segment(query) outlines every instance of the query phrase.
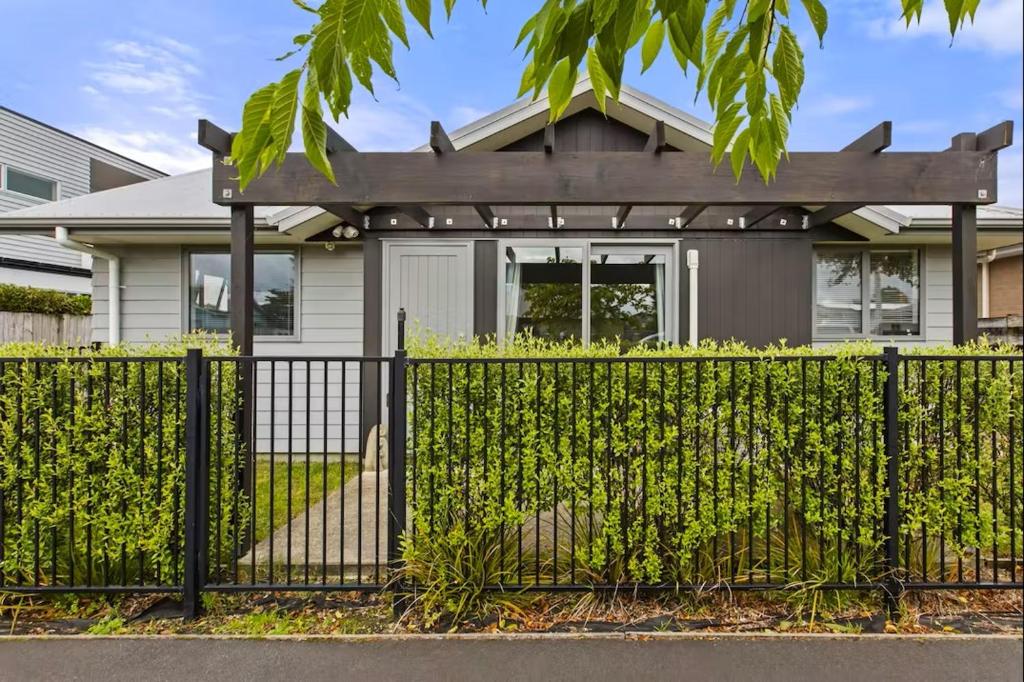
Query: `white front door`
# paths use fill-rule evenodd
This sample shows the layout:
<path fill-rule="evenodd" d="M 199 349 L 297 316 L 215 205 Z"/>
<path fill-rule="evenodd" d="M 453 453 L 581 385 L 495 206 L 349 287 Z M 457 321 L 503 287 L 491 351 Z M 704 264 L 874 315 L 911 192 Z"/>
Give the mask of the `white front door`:
<path fill-rule="evenodd" d="M 449 242 L 445 241 L 405 243 L 398 241 L 385 241 L 384 246 L 384 271 L 382 353 L 387 356 L 394 352 L 398 309 L 404 308 L 407 314 L 407 339 L 417 333 L 431 333 L 454 340 L 460 337 L 470 338 L 473 332 L 473 250 L 471 242 Z"/>

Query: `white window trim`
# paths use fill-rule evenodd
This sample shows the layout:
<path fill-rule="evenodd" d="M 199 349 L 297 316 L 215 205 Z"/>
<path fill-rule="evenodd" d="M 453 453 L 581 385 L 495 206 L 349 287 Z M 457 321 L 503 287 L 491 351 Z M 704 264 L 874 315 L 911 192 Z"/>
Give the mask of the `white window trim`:
<path fill-rule="evenodd" d="M 926 341 L 926 310 L 927 292 L 925 275 L 926 265 L 926 253 L 923 247 L 909 245 L 905 246 L 894 245 L 885 247 L 871 246 L 854 247 L 850 246 L 823 246 L 814 248 L 812 257 L 811 296 L 812 310 L 811 314 L 812 342 L 832 343 L 845 340 L 864 340 L 884 342 L 893 342 L 906 341 L 917 342 Z M 886 252 L 914 252 L 917 258 L 919 285 L 918 283 L 918 333 L 913 335 L 876 335 L 870 333 L 870 254 Z M 860 253 L 861 260 L 861 332 L 846 334 L 822 334 L 817 331 L 817 273 L 818 255 L 823 252 L 833 252 Z"/>
<path fill-rule="evenodd" d="M 48 202 L 52 202 L 60 200 L 61 196 L 62 186 L 60 180 L 37 173 L 25 170 L 19 167 L 8 164 L 0 164 L 0 191 L 20 197 L 24 197 L 35 201 Z M 9 189 L 7 176 L 9 169 L 35 179 L 53 183 L 54 187 L 53 199 L 47 199 Z"/>
<path fill-rule="evenodd" d="M 287 342 L 293 343 L 301 342 L 302 257 L 302 248 L 277 247 L 255 248 L 254 254 L 265 254 L 284 253 L 293 254 L 295 258 L 295 276 L 294 319 L 293 333 L 289 335 L 262 335 L 254 334 L 252 341 L 262 343 Z M 207 254 L 230 253 L 230 249 L 213 247 L 207 248 L 197 246 L 184 249 L 182 256 L 182 284 L 183 288 L 182 303 L 182 334 L 192 333 L 190 316 L 191 300 L 191 256 L 195 254 Z M 216 333 L 217 338 L 226 338 L 227 334 Z"/>
<path fill-rule="evenodd" d="M 504 255 L 507 247 L 538 247 L 581 248 L 583 261 L 581 325 L 582 342 L 585 348 L 590 345 L 590 286 L 590 259 L 592 248 L 616 250 L 621 253 L 648 246 L 669 247 L 670 251 L 666 269 L 668 301 L 666 302 L 667 326 L 670 343 L 679 343 L 679 296 L 680 278 L 678 270 L 679 258 L 679 241 L 664 239 L 579 239 L 552 237 L 508 239 L 498 240 L 497 307 L 497 320 L 496 329 L 499 346 L 503 346 L 508 338 L 505 326 L 505 278 Z"/>

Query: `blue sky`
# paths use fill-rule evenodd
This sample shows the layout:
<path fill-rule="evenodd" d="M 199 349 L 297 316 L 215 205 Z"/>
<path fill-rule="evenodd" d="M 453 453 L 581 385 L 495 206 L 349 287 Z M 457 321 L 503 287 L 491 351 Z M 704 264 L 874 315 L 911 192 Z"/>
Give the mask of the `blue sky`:
<path fill-rule="evenodd" d="M 272 59 L 287 49 L 291 36 L 308 28 L 307 15 L 285 0 L 0 0 L 4 39 L 0 44 L 0 103 L 172 173 L 206 166 L 209 157 L 195 145 L 196 118 L 208 117 L 224 127 L 237 128 L 242 102 L 251 90 L 280 76 L 287 67 Z M 927 0 L 923 23 L 906 31 L 898 20 L 898 0 L 829 0 L 832 24 L 822 51 L 805 22 L 794 24 L 806 51 L 807 79 L 792 129 L 792 150 L 834 150 L 884 119 L 894 120 L 893 149 L 943 149 L 956 132 L 982 129 L 1007 118 L 1015 120 L 1018 141 L 1022 139 L 1022 23 L 1022 0 L 982 0 L 978 21 L 950 44 L 941 0 Z M 491 0 L 486 14 L 474 0 L 460 0 L 451 23 L 435 18 L 435 41 L 414 29 L 412 50 L 395 49 L 401 84 L 380 80 L 377 100 L 357 92 L 350 118 L 337 128 L 361 150 L 402 150 L 425 142 L 430 119 L 439 119 L 451 130 L 513 101 L 519 81 L 523 56 L 511 49 L 519 28 L 536 1 Z M 626 68 L 625 82 L 706 119 L 709 113 L 703 101 L 694 102 L 694 80 L 683 77 L 666 50 L 652 69 L 641 76 L 635 54 Z M 1022 206 L 1022 144 L 1000 154 L 1000 203 Z"/>

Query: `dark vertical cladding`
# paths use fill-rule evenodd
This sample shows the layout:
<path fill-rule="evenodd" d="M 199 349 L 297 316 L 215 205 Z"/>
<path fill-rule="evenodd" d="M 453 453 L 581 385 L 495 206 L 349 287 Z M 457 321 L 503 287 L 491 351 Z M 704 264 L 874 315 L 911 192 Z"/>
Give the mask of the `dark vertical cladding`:
<path fill-rule="evenodd" d="M 497 283 L 499 262 L 497 240 L 479 240 L 474 243 L 474 335 L 483 336 L 497 334 Z"/>
<path fill-rule="evenodd" d="M 554 144 L 554 152 L 585 151 L 642 151 L 649 135 L 612 119 L 607 119 L 595 110 L 588 109 L 558 121 L 555 125 Z M 545 130 L 542 129 L 504 147 L 501 151 L 544 151 Z"/>
<path fill-rule="evenodd" d="M 811 337 L 813 242 L 803 233 L 787 236 L 751 232 L 727 236 L 697 236 L 682 239 L 680 265 L 680 338 L 687 336 L 688 302 L 688 276 L 684 254 L 689 248 L 699 251 L 698 336 L 723 341 L 731 339 L 743 341 L 753 346 L 762 346 L 786 339 L 789 345 L 810 343 Z"/>

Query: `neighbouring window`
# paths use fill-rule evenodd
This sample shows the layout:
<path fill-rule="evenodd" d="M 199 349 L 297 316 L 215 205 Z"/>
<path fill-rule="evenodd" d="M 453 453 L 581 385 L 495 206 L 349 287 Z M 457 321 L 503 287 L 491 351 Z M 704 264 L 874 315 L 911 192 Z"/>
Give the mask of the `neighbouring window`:
<path fill-rule="evenodd" d="M 20 171 L 6 166 L 3 189 L 49 201 L 57 200 L 57 182 L 53 180 Z"/>
<path fill-rule="evenodd" d="M 915 336 L 921 334 L 920 317 L 920 274 L 919 256 L 917 250 L 822 250 L 816 254 L 815 281 L 815 336 L 822 337 L 875 336 L 880 337 Z"/>
<path fill-rule="evenodd" d="M 618 339 L 624 349 L 641 344 L 653 345 L 670 339 L 671 247 L 662 245 L 621 245 L 607 246 L 586 244 L 581 246 L 527 245 L 508 246 L 505 250 L 504 332 L 507 338 L 524 331 L 538 337 L 558 340 L 577 339 L 585 342 Z"/>
<path fill-rule="evenodd" d="M 296 255 L 290 252 L 267 252 L 254 254 L 254 335 L 259 336 L 282 337 L 295 336 Z M 201 330 L 226 334 L 230 329 L 230 255 L 226 253 L 192 253 L 190 257 L 189 330 Z"/>

